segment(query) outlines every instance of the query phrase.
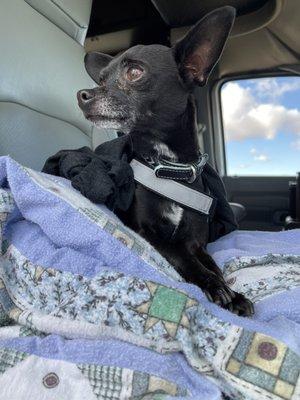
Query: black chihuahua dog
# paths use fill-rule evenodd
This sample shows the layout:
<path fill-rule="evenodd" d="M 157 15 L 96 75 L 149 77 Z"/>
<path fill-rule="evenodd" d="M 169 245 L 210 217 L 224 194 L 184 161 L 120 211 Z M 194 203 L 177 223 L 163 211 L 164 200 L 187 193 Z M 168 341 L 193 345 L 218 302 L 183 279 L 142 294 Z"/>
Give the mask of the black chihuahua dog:
<path fill-rule="evenodd" d="M 197 136 L 195 107 L 192 92 L 196 85 L 204 85 L 221 54 L 235 18 L 235 9 L 227 6 L 216 10 L 208 14 L 189 31 L 186 36 L 171 48 L 160 45 L 136 46 L 115 57 L 96 52 L 88 53 L 85 58 L 85 65 L 88 73 L 98 85 L 96 88 L 78 91 L 78 102 L 86 118 L 99 127 L 116 129 L 130 134 L 133 144 L 133 150 L 140 160 L 157 159 L 162 156 L 168 160 L 183 163 L 191 163 L 199 158 L 199 149 Z M 210 300 L 239 315 L 248 316 L 253 314 L 253 304 L 242 295 L 234 292 L 227 285 L 217 265 L 205 250 L 208 241 L 209 227 L 206 216 L 180 206 L 150 191 L 137 183 L 134 200 L 128 212 L 119 215 L 123 222 L 150 242 L 176 269 L 185 280 L 199 286 Z"/>

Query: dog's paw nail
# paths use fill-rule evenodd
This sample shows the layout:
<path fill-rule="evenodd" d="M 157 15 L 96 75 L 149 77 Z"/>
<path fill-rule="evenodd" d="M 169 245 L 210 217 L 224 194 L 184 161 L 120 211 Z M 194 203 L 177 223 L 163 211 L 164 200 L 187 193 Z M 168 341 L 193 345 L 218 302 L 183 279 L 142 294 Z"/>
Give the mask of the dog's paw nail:
<path fill-rule="evenodd" d="M 217 291 L 219 292 L 218 293 L 224 305 L 225 305 L 229 303 L 231 303 L 232 299 L 230 295 L 224 290 L 226 289 L 221 289 Z"/>
<path fill-rule="evenodd" d="M 208 291 L 204 291 L 205 294 L 207 298 L 210 302 L 213 302 L 213 299 L 211 295 Z"/>
<path fill-rule="evenodd" d="M 254 315 L 255 311 L 254 312 L 254 307 L 253 302 L 252 304 L 249 300 L 248 303 L 249 303 L 248 306 L 249 315 Z"/>

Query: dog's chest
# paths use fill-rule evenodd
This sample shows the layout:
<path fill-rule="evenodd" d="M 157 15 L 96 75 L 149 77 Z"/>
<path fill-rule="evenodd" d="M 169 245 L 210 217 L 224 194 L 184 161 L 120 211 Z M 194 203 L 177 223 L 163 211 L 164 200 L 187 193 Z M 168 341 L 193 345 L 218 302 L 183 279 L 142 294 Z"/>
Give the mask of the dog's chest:
<path fill-rule="evenodd" d="M 171 201 L 165 201 L 161 208 L 162 215 L 161 215 L 164 220 L 168 220 L 174 227 L 174 232 L 176 231 L 181 221 L 184 211 L 182 207 L 175 203 Z M 167 145 L 163 143 L 158 142 L 154 144 L 154 148 L 157 154 L 157 158 L 163 158 L 174 162 L 178 161 L 178 157 L 176 155 Z"/>
<path fill-rule="evenodd" d="M 175 229 L 178 227 L 181 221 L 183 214 L 183 208 L 173 202 L 169 202 L 171 203 L 167 204 L 163 207 L 162 216 L 163 218 L 168 220 L 170 223 L 174 225 Z"/>
<path fill-rule="evenodd" d="M 159 194 L 159 190 L 154 192 L 141 184 L 137 184 L 133 206 L 131 215 L 134 222 L 134 229 L 141 233 L 151 244 L 174 243 L 180 243 L 191 240 L 196 241 L 199 245 L 206 242 L 207 220 L 202 218 L 191 210 L 185 208 Z M 145 149 L 141 149 L 140 154 L 146 163 L 153 162 L 157 164 L 161 158 L 174 162 L 180 162 L 181 160 L 170 148 L 163 143 L 153 142 Z"/>

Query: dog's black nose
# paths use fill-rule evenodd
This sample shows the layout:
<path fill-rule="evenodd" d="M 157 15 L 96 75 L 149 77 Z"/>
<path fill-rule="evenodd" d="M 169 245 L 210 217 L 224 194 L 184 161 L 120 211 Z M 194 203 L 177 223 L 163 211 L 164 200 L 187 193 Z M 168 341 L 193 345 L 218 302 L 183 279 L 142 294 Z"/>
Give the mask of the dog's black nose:
<path fill-rule="evenodd" d="M 90 102 L 94 97 L 95 96 L 93 91 L 85 89 L 83 90 L 78 91 L 77 96 L 78 102 L 82 104 L 86 104 Z"/>

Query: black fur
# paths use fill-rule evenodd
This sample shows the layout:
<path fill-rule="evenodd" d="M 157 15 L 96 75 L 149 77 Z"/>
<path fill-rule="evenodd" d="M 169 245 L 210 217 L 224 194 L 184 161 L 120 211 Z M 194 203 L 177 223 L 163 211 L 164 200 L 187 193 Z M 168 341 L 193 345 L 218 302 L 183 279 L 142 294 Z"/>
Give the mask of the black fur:
<path fill-rule="evenodd" d="M 78 102 L 86 117 L 100 127 L 110 127 L 124 131 L 131 134 L 135 156 L 143 160 L 156 159 L 160 156 L 185 163 L 197 161 L 199 149 L 196 126 L 196 115 L 192 91 L 194 86 L 205 84 L 213 67 L 220 57 L 234 20 L 235 10 L 231 7 L 223 7 L 207 15 L 179 42 L 171 49 L 162 45 L 136 46 L 114 58 L 100 53 L 88 53 L 85 59 L 86 70 L 98 84 L 97 88 L 78 91 Z M 137 184 L 134 200 L 128 212 L 119 215 L 123 222 L 147 239 L 176 269 L 186 281 L 196 284 L 205 292 L 210 300 L 240 315 L 252 315 L 253 305 L 241 295 L 232 291 L 225 282 L 221 272 L 213 260 L 205 250 L 209 235 L 207 217 L 187 209 L 181 210 L 171 202 Z"/>

